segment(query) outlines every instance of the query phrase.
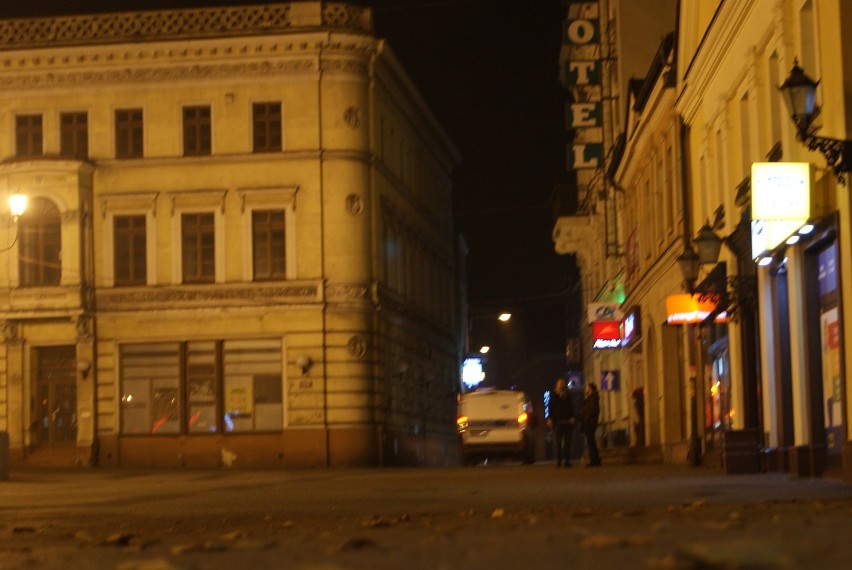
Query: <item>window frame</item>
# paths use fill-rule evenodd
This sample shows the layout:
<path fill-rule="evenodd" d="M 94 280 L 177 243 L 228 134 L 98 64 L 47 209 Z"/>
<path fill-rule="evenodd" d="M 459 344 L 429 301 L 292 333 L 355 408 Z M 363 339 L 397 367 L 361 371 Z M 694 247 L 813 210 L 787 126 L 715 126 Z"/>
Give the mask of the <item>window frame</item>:
<path fill-rule="evenodd" d="M 252 238 L 251 242 L 252 260 L 252 281 L 256 282 L 269 281 L 282 281 L 287 279 L 287 240 L 286 209 L 280 208 L 256 208 L 251 211 Z M 258 267 L 259 247 L 257 219 L 258 215 L 265 215 L 266 219 L 263 222 L 264 235 L 267 239 L 266 244 L 265 261 L 269 269 L 264 276 L 258 276 Z M 269 218 L 280 213 L 281 218 L 280 222 L 281 244 L 281 271 L 276 270 L 275 244 L 277 231 L 279 227 L 277 221 Z"/>
<path fill-rule="evenodd" d="M 216 282 L 216 260 L 217 256 L 216 237 L 216 217 L 214 211 L 206 210 L 202 211 L 191 211 L 181 212 L 179 220 L 181 241 L 180 240 L 181 283 L 185 285 L 197 285 L 212 284 Z M 188 260 L 187 259 L 188 253 L 185 245 L 188 237 L 195 238 L 195 268 L 198 274 L 189 279 L 187 275 Z M 206 259 L 205 237 L 209 233 L 212 244 L 211 260 Z M 194 217 L 199 223 L 193 230 L 191 236 L 187 232 L 186 222 Z M 212 266 L 212 274 L 208 275 L 204 272 L 209 262 Z M 209 215 L 209 226 L 206 219 Z"/>
<path fill-rule="evenodd" d="M 184 157 L 212 156 L 212 107 L 208 104 L 200 104 L 198 105 L 184 105 L 181 110 L 182 140 L 182 149 Z M 200 117 L 197 115 L 193 117 L 188 117 L 188 113 L 206 111 L 206 117 Z M 190 146 L 190 142 L 195 144 Z"/>
<path fill-rule="evenodd" d="M 275 281 L 279 279 L 269 279 L 255 280 L 254 272 L 253 212 L 257 210 L 284 210 L 285 266 L 285 275 L 284 280 L 292 280 L 297 278 L 297 252 L 296 199 L 299 186 L 280 187 L 246 188 L 237 189 L 241 205 L 243 242 L 251 251 L 251 255 L 243 255 L 243 280 L 247 282 L 256 282 L 261 283 Z"/>
<path fill-rule="evenodd" d="M 71 158 L 81 160 L 86 160 L 89 158 L 88 115 L 88 111 L 65 111 L 59 113 L 60 148 L 59 155 L 64 158 Z M 73 119 L 70 125 L 66 126 L 65 119 L 69 117 Z M 66 134 L 69 142 L 71 148 L 66 148 Z M 84 118 L 82 125 L 77 121 L 80 117 Z"/>
<path fill-rule="evenodd" d="M 64 265 L 62 257 L 62 238 L 63 228 L 61 207 L 56 201 L 46 197 L 40 196 L 31 200 L 30 205 L 25 213 L 18 221 L 18 241 L 17 245 L 18 261 L 17 265 L 18 273 L 18 286 L 27 288 L 44 287 L 55 287 L 61 285 Z M 55 251 L 58 264 L 55 279 L 46 279 L 46 270 L 48 259 L 45 242 L 46 235 L 45 230 L 48 225 L 55 226 L 55 235 L 50 236 L 55 242 Z M 55 220 L 51 217 L 47 222 L 41 217 L 33 218 L 36 206 L 41 200 L 51 205 L 56 212 Z M 26 278 L 31 273 L 23 267 L 25 263 L 41 268 L 38 272 L 40 276 L 32 281 Z M 38 236 L 38 242 L 35 246 L 38 256 L 32 256 L 29 242 L 34 234 Z M 25 261 L 25 257 L 32 257 L 33 261 L 29 262 Z"/>
<path fill-rule="evenodd" d="M 252 152 L 256 154 L 279 152 L 283 151 L 283 106 L 281 101 L 258 101 L 252 103 L 251 112 L 251 122 L 252 128 L 251 132 Z M 269 113 L 270 107 L 277 107 L 277 113 Z M 277 134 L 271 127 L 277 123 Z M 262 138 L 259 127 L 263 126 Z M 263 110 L 267 111 L 263 115 L 259 115 Z"/>
<path fill-rule="evenodd" d="M 29 158 L 40 157 L 44 155 L 44 117 L 42 113 L 23 113 L 15 115 L 15 125 L 14 129 L 15 137 L 15 154 L 16 158 Z M 22 122 L 27 122 L 27 124 L 22 124 Z M 22 145 L 22 140 L 25 141 Z"/>
<path fill-rule="evenodd" d="M 120 287 L 136 287 L 148 285 L 148 223 L 147 216 L 143 213 L 130 214 L 126 213 L 120 213 L 112 216 L 113 264 L 113 285 Z M 128 279 L 120 279 L 118 273 L 118 261 L 125 252 L 119 250 L 119 232 L 116 225 L 118 220 L 127 218 L 129 220 L 142 219 L 141 235 L 143 236 L 144 258 L 144 274 L 140 280 L 135 274 L 135 258 L 136 240 L 128 239 L 128 250 L 126 257 L 130 259 L 128 266 Z M 128 227 L 125 232 L 129 237 L 138 236 L 140 232 L 138 227 Z"/>
<path fill-rule="evenodd" d="M 100 196 L 100 204 L 103 212 L 104 222 L 104 227 L 112 229 L 114 225 L 114 217 L 118 215 L 144 215 L 146 222 L 146 285 L 151 286 L 157 282 L 157 251 L 156 247 L 157 233 L 155 210 L 158 193 L 154 192 L 139 192 L 135 193 L 105 193 Z M 110 230 L 108 239 L 102 240 L 103 272 L 106 277 L 106 286 L 111 287 L 116 286 L 114 260 L 115 252 L 114 233 Z"/>
<path fill-rule="evenodd" d="M 144 158 L 145 137 L 144 118 L 144 109 L 141 107 L 130 107 L 126 108 L 116 108 L 114 111 L 114 133 L 115 155 L 115 159 L 135 159 Z M 128 116 L 127 118 L 120 120 L 120 114 L 135 114 L 139 114 L 138 120 L 135 116 Z M 138 131 L 138 147 L 135 137 Z"/>

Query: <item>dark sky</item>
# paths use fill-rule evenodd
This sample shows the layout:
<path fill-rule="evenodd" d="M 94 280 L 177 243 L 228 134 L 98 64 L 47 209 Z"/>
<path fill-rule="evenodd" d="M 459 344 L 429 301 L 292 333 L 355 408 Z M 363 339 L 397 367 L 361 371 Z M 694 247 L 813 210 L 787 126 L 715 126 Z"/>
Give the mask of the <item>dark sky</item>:
<path fill-rule="evenodd" d="M 551 232 L 553 225 L 550 198 L 555 181 L 564 174 L 563 94 L 558 83 L 558 57 L 564 8 L 561 0 L 355 0 L 373 7 L 376 33 L 387 40 L 464 158 L 455 176 L 455 224 L 470 246 L 468 265 L 470 304 L 478 311 L 506 305 L 532 314 L 542 324 L 527 335 L 529 343 L 548 345 L 557 351 L 564 342 L 563 321 L 566 296 L 576 281 L 572 260 L 554 253 Z M 94 12 L 227 5 L 263 4 L 257 0 L 34 0 L 2 2 L 0 17 L 25 17 Z"/>

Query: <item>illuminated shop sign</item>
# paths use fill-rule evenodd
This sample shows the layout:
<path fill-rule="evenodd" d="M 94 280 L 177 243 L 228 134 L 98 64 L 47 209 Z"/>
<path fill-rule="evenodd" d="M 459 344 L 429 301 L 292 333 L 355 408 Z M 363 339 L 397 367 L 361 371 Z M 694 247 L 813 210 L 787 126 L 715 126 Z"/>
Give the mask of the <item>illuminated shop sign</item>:
<path fill-rule="evenodd" d="M 594 303 L 589 303 L 587 307 L 588 320 L 589 324 L 598 321 L 617 321 L 622 319 L 623 315 L 620 303 L 604 302 L 596 302 Z"/>
<path fill-rule="evenodd" d="M 811 208 L 812 168 L 811 163 L 773 162 L 771 163 L 753 163 L 751 170 L 752 256 L 755 260 L 778 246 L 805 224 L 812 214 Z"/>
<path fill-rule="evenodd" d="M 483 370 L 483 357 L 471 356 L 464 359 L 462 369 L 462 382 L 470 389 L 477 387 L 485 378 L 485 374 Z"/>
<path fill-rule="evenodd" d="M 716 303 L 711 300 L 700 300 L 700 295 L 680 294 L 667 296 L 666 301 L 667 324 L 695 324 L 703 322 L 716 308 Z M 726 321 L 726 315 L 722 313 L 715 319 L 718 321 Z"/>
<path fill-rule="evenodd" d="M 640 307 L 637 306 L 627 313 L 622 321 L 621 326 L 622 346 L 627 346 L 633 341 L 641 337 L 641 330 Z"/>
<path fill-rule="evenodd" d="M 620 321 L 597 321 L 592 324 L 593 349 L 608 349 L 619 348 L 621 345 Z"/>

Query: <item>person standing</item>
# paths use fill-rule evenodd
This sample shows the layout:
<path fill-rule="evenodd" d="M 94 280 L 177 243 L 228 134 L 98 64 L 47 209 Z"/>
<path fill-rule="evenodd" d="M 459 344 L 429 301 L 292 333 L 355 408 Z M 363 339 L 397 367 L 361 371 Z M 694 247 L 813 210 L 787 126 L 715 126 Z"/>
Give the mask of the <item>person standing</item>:
<path fill-rule="evenodd" d="M 565 468 L 570 466 L 571 439 L 576 418 L 571 394 L 568 391 L 565 379 L 561 377 L 556 380 L 553 394 L 549 401 L 549 411 L 547 423 L 554 431 L 554 442 L 556 449 L 556 466 L 560 468 L 564 464 Z"/>
<path fill-rule="evenodd" d="M 600 413 L 600 399 L 597 387 L 592 381 L 586 385 L 585 392 L 585 396 L 580 413 L 582 430 L 586 439 L 589 456 L 589 466 L 594 467 L 601 466 L 601 461 L 596 440 L 596 430 L 598 425 Z"/>

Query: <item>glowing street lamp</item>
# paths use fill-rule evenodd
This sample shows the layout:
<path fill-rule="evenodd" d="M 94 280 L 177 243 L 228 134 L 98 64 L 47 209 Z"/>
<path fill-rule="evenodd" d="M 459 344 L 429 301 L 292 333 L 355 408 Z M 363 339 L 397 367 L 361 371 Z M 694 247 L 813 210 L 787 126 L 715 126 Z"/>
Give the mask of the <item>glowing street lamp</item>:
<path fill-rule="evenodd" d="M 9 204 L 11 216 L 13 221 L 17 221 L 25 211 L 27 206 L 27 196 L 23 194 L 12 194 L 9 199 Z"/>
<path fill-rule="evenodd" d="M 506 322 L 510 320 L 512 316 L 511 313 L 502 313 L 498 316 L 498 320 L 502 322 Z"/>

